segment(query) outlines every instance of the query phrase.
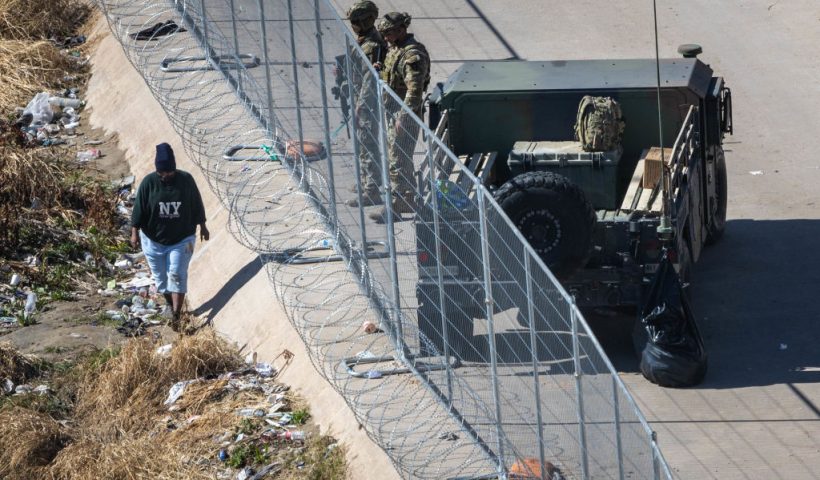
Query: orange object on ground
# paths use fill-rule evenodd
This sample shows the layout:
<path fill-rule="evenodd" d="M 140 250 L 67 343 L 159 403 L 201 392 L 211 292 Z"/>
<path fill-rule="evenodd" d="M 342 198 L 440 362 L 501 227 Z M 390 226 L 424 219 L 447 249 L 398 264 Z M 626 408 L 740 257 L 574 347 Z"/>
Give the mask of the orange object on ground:
<path fill-rule="evenodd" d="M 526 458 L 525 459 L 516 461 L 512 466 L 509 472 L 510 476 L 510 480 L 541 480 L 545 478 L 549 480 L 554 480 L 563 479 L 559 469 L 549 462 L 546 462 L 543 466 L 544 471 L 542 471 L 542 466 L 537 458 Z"/>
<path fill-rule="evenodd" d="M 321 141 L 306 140 L 300 144 L 298 140 L 288 140 L 286 143 L 286 156 L 290 158 L 298 158 L 304 152 L 304 159 L 308 161 L 313 161 L 326 158 L 326 150 L 324 145 Z"/>

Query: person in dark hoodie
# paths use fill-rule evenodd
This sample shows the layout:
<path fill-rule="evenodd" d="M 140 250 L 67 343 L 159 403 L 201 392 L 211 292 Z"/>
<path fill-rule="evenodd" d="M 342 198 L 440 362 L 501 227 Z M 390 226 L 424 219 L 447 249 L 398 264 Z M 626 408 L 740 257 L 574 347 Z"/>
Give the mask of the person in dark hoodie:
<path fill-rule="evenodd" d="M 156 171 L 146 176 L 142 181 L 137 191 L 131 222 L 131 244 L 136 249 L 141 245 L 158 291 L 164 295 L 173 315 L 171 327 L 177 330 L 187 288 L 187 271 L 194 249 L 196 238 L 196 227 L 199 226 L 199 238 L 204 241 L 209 239 L 204 207 L 198 187 L 190 173 L 176 169 L 174 151 L 168 143 L 156 145 L 155 165 Z"/>

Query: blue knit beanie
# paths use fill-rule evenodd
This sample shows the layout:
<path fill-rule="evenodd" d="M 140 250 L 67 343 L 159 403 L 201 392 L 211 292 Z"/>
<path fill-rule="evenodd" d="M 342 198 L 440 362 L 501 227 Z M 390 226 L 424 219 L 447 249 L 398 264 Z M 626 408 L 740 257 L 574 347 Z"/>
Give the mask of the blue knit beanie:
<path fill-rule="evenodd" d="M 167 143 L 163 143 L 156 145 L 155 166 L 157 171 L 169 172 L 176 170 L 175 156 L 172 147 Z"/>

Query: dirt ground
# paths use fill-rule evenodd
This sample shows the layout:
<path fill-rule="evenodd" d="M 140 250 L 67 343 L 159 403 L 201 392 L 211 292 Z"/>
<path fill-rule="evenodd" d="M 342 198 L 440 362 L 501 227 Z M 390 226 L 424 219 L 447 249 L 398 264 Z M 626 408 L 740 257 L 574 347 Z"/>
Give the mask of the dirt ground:
<path fill-rule="evenodd" d="M 116 305 L 117 300 L 127 295 L 105 296 L 97 292 L 105 286 L 88 284 L 87 289 L 74 292 L 75 300 L 48 301 L 35 316 L 36 324 L 11 328 L 0 328 L 0 341 L 9 342 L 22 353 L 36 355 L 48 361 L 54 362 L 75 359 L 84 352 L 123 344 L 129 337 L 117 331 L 119 323 L 104 318 L 104 311 L 120 309 Z M 62 136 L 69 143 L 60 146 L 43 148 L 59 148 L 68 158 L 74 158 L 77 153 L 91 148 L 100 150 L 100 156 L 85 163 L 82 168 L 89 176 L 106 181 L 118 181 L 131 175 L 125 152 L 119 146 L 117 133 L 106 133 L 103 129 L 91 127 L 86 120 L 91 115 L 93 106 L 86 106 L 80 113 L 82 121 L 74 136 Z M 171 342 L 179 336 L 164 324 L 148 327 L 147 334 Z M 80 98 L 84 97 L 81 89 Z"/>

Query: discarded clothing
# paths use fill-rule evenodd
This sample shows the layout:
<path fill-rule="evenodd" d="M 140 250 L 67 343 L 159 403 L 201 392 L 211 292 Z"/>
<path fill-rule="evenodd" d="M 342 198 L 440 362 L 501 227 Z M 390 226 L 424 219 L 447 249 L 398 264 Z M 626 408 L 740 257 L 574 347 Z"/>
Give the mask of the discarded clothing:
<path fill-rule="evenodd" d="M 172 20 L 168 20 L 168 21 L 156 24 L 151 27 L 142 30 L 129 36 L 137 40 L 151 40 L 159 37 L 173 34 L 179 32 L 184 32 L 188 30 L 178 25 Z"/>

